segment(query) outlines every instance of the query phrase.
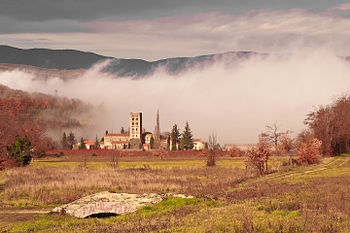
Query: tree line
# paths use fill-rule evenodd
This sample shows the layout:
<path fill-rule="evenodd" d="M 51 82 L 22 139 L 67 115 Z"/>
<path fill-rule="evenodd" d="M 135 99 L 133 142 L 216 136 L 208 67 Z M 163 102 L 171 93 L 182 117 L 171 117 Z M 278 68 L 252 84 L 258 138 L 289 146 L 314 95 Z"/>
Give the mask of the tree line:
<path fill-rule="evenodd" d="M 309 127 L 310 131 L 316 138 L 322 142 L 321 151 L 323 155 L 338 155 L 342 153 L 347 153 L 350 149 L 350 95 L 343 95 L 337 99 L 329 105 L 324 106 L 320 106 L 315 110 L 309 113 L 305 120 L 305 124 Z"/>
<path fill-rule="evenodd" d="M 189 150 L 193 149 L 194 145 L 193 140 L 193 134 L 188 122 L 186 122 L 184 129 L 185 130 L 181 133 L 180 134 L 180 130 L 177 125 L 175 123 L 168 138 L 168 147 L 172 149 L 170 150 Z"/>

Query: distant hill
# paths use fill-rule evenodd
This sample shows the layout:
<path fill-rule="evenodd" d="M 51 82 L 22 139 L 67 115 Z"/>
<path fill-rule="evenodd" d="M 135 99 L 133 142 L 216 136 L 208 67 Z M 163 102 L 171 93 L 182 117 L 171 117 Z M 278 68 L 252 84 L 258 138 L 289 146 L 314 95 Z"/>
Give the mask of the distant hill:
<path fill-rule="evenodd" d="M 16 64 L 0 63 L 0 72 L 13 71 L 15 70 L 25 72 L 31 74 L 37 78 L 42 80 L 46 80 L 50 78 L 55 77 L 65 80 L 74 79 L 79 77 L 87 71 L 87 69 L 52 69 L 42 68 L 34 66 L 20 64 Z"/>
<path fill-rule="evenodd" d="M 55 69 L 87 69 L 93 64 L 102 60 L 108 59 L 108 57 L 103 56 L 88 52 L 84 52 L 75 50 L 62 50 L 40 49 L 21 49 L 8 46 L 0 46 L 0 63 L 21 64 L 34 66 L 42 68 Z"/>
<path fill-rule="evenodd" d="M 63 50 L 41 49 L 21 49 L 3 45 L 0 45 L 0 63 L 17 64 L 37 67 L 46 69 L 67 70 L 87 69 L 96 63 L 100 62 L 107 59 L 111 59 L 111 63 L 104 71 L 114 73 L 120 76 L 144 76 L 153 72 L 157 68 L 162 68 L 171 73 L 176 73 L 195 66 L 204 66 L 216 59 L 228 59 L 233 61 L 249 57 L 252 55 L 257 55 L 257 53 L 251 52 L 231 52 L 220 54 L 214 54 L 191 57 L 180 57 L 163 59 L 155 61 L 148 61 L 140 59 L 127 59 L 110 57 L 104 56 L 89 52 L 84 52 L 76 50 Z"/>

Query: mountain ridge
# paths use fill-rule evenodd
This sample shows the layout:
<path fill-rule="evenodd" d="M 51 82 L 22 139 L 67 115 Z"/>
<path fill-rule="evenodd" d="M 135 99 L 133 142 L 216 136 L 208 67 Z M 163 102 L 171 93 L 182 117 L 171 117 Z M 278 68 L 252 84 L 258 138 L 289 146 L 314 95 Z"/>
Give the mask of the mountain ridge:
<path fill-rule="evenodd" d="M 60 50 L 40 48 L 24 49 L 4 45 L 0 45 L 0 63 L 32 66 L 44 69 L 65 70 L 81 70 L 88 69 L 95 64 L 105 60 L 110 59 L 111 61 L 104 71 L 112 73 L 119 76 L 134 77 L 141 77 L 151 73 L 160 67 L 164 68 L 170 73 L 175 73 L 183 71 L 187 68 L 207 62 L 211 62 L 215 59 L 221 59 L 228 56 L 231 59 L 239 59 L 246 58 L 260 53 L 248 51 L 229 52 L 218 54 L 212 54 L 189 57 L 177 57 L 161 59 L 153 61 L 149 61 L 141 59 L 121 58 L 106 56 L 94 53 L 70 49 L 58 49 Z"/>

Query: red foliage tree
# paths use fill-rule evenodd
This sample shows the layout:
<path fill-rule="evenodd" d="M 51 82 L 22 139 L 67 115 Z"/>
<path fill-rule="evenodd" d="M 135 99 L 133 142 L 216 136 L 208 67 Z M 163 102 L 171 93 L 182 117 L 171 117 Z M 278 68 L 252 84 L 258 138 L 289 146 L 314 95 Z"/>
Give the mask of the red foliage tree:
<path fill-rule="evenodd" d="M 79 127 L 80 123 L 73 116 L 88 110 L 88 107 L 79 100 L 72 100 L 65 98 L 61 98 L 37 93 L 33 94 L 29 94 L 25 92 L 10 89 L 0 84 L 0 163 L 4 163 L 8 158 L 6 147 L 11 144 L 14 143 L 16 136 L 23 137 L 27 136 L 33 146 L 33 150 L 34 156 L 41 156 L 46 150 L 51 149 L 55 146 L 55 143 L 48 137 L 45 134 L 48 129 L 59 129 L 65 127 Z"/>
<path fill-rule="evenodd" d="M 319 153 L 320 155 L 320 149 L 322 142 L 316 138 L 312 138 L 314 139 L 309 140 L 306 142 L 301 143 L 298 149 L 298 160 L 300 164 L 311 164 L 318 163 L 320 160 Z"/>

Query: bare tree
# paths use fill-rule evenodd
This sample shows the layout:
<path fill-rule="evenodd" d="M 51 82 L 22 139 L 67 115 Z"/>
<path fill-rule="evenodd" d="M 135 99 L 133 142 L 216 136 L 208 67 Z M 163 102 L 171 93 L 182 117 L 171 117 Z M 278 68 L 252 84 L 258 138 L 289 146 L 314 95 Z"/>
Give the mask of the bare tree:
<path fill-rule="evenodd" d="M 275 154 L 277 154 L 279 150 L 279 144 L 282 137 L 284 135 L 292 133 L 293 132 L 288 130 L 286 131 L 281 131 L 279 126 L 275 123 L 274 124 L 266 126 L 266 130 L 260 135 L 261 139 L 261 140 L 265 140 L 265 141 L 270 143 L 274 146 Z"/>
<path fill-rule="evenodd" d="M 218 149 L 217 136 L 214 132 L 209 135 L 208 146 L 208 150 L 205 150 L 204 152 L 207 158 L 207 166 L 215 166 L 216 164 L 216 154 Z"/>
<path fill-rule="evenodd" d="M 274 145 L 276 151 L 277 149 L 280 137 L 284 134 L 283 133 L 279 131 L 279 126 L 275 123 L 272 125 L 270 125 L 266 126 L 266 130 L 261 134 L 261 137 L 264 138 L 272 144 Z"/>
<path fill-rule="evenodd" d="M 289 157 L 289 163 L 292 163 L 292 151 L 296 146 L 296 140 L 290 137 L 291 136 L 287 133 L 285 134 L 283 134 L 280 140 L 280 142 L 279 146 L 280 150 L 286 153 Z"/>
<path fill-rule="evenodd" d="M 208 145 L 208 149 L 215 150 L 219 149 L 218 148 L 217 136 L 216 133 L 214 133 L 214 132 L 209 135 Z"/>

